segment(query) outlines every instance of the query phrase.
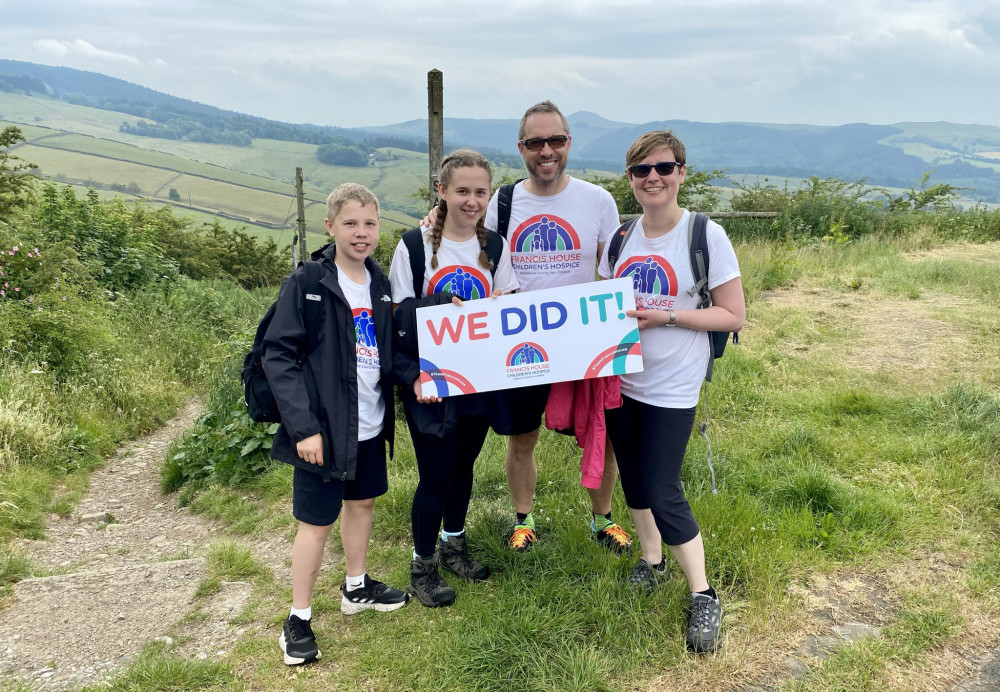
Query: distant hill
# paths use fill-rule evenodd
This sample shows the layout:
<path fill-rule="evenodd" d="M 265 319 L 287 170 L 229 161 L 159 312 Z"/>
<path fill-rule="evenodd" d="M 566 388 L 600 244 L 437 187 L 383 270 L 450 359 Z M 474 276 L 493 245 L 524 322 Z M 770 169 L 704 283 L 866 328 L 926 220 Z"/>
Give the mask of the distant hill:
<path fill-rule="evenodd" d="M 653 129 L 673 129 L 686 144 L 688 160 L 697 169 L 723 169 L 736 180 L 744 176 L 805 177 L 834 177 L 852 181 L 866 178 L 870 184 L 901 188 L 915 186 L 926 171 L 933 171 L 933 180 L 966 188 L 965 197 L 1000 204 L 1000 127 L 965 124 L 904 122 L 886 125 L 859 123 L 831 127 L 799 124 L 709 123 L 669 120 L 635 124 L 611 121 L 593 112 L 582 111 L 568 116 L 573 136 L 571 165 L 578 169 L 622 171 L 625 150 L 638 134 Z M 176 97 L 104 75 L 72 69 L 0 59 L 0 92 L 38 96 L 123 114 L 120 132 L 157 141 L 170 140 L 252 147 L 255 140 L 264 139 L 315 145 L 345 144 L 370 153 L 385 147 L 422 154 L 427 150 L 427 122 L 421 119 L 386 126 L 355 128 L 285 123 L 230 111 Z M 472 146 L 499 164 L 520 167 L 516 145 L 517 119 L 445 118 L 445 147 Z"/>

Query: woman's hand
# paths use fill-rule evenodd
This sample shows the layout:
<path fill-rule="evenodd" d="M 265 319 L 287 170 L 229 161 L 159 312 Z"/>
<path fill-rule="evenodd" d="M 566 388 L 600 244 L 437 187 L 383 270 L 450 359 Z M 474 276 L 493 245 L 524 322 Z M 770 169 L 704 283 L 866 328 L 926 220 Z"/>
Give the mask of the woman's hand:
<path fill-rule="evenodd" d="M 669 311 L 650 309 L 644 309 L 642 310 L 630 310 L 626 311 L 626 316 L 637 319 L 637 328 L 641 330 L 665 324 L 669 321 Z"/>

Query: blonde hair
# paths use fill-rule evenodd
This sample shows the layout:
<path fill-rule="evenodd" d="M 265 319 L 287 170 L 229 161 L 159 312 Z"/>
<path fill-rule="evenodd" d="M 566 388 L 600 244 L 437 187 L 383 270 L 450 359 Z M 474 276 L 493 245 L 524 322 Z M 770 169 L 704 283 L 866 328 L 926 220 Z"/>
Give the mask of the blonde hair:
<path fill-rule="evenodd" d="M 327 219 L 332 223 L 346 202 L 352 200 L 359 202 L 363 206 L 374 206 L 377 214 L 379 210 L 379 204 L 376 196 L 365 186 L 355 183 L 344 183 L 335 188 L 327 198 Z"/>
<path fill-rule="evenodd" d="M 439 181 L 442 188 L 448 188 L 454 172 L 457 168 L 473 167 L 481 168 L 487 172 L 492 182 L 492 168 L 488 160 L 476 151 L 465 149 L 461 149 L 453 152 L 446 157 L 442 163 L 439 175 Z M 443 199 L 439 201 L 436 221 L 432 229 L 430 238 L 432 251 L 431 268 L 435 270 L 438 266 L 437 251 L 440 246 L 443 232 L 444 222 L 447 215 L 447 204 Z M 484 215 L 477 220 L 476 232 L 478 241 L 481 248 L 478 259 L 480 265 L 487 270 L 493 270 L 493 265 L 485 251 L 487 229 L 484 224 Z"/>
<path fill-rule="evenodd" d="M 637 138 L 628 149 L 626 155 L 626 168 L 639 162 L 654 151 L 661 148 L 670 148 L 677 162 L 682 165 L 686 165 L 686 152 L 683 144 L 672 131 L 659 130 L 645 133 Z"/>

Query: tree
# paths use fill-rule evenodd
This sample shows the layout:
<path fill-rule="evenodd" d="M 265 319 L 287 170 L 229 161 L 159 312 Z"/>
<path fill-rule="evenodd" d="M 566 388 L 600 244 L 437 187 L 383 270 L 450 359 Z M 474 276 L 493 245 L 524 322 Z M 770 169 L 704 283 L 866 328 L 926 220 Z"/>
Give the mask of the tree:
<path fill-rule="evenodd" d="M 180 194 L 176 188 L 170 188 L 168 196 L 171 201 L 180 202 L 181 198 Z"/>
<path fill-rule="evenodd" d="M 30 172 L 35 166 L 12 154 L 8 151 L 10 147 L 26 140 L 20 129 L 15 126 L 9 126 L 0 131 L 0 220 L 8 219 L 14 210 L 24 206 L 32 197 L 34 175 Z"/>

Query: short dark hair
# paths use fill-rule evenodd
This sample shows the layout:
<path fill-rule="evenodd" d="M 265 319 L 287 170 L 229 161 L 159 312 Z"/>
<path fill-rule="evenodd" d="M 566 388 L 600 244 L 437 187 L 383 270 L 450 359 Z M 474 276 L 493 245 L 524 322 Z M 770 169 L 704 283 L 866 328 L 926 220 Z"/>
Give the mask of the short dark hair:
<path fill-rule="evenodd" d="M 542 113 L 553 113 L 558 115 L 561 121 L 566 135 L 570 134 L 570 128 L 567 120 L 556 105 L 549 100 L 545 100 L 530 107 L 523 115 L 519 125 L 518 134 L 518 141 L 525 139 L 526 122 L 529 116 Z"/>

